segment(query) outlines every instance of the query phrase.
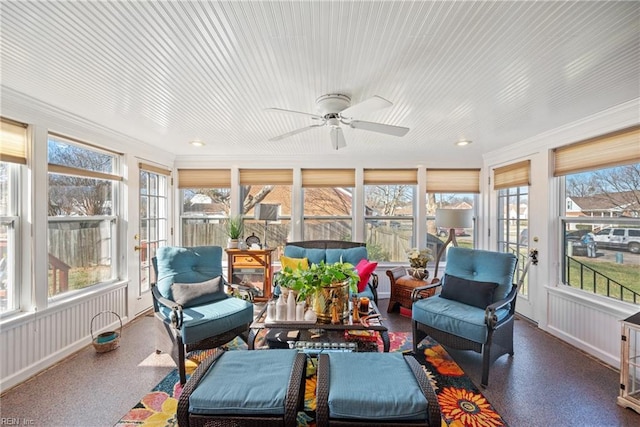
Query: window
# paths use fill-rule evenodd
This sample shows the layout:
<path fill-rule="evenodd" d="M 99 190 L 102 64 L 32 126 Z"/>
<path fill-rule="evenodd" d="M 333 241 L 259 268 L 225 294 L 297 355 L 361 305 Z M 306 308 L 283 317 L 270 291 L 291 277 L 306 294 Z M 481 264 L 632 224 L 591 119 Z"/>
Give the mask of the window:
<path fill-rule="evenodd" d="M 518 260 L 514 280 L 519 281 L 526 265 L 529 251 L 529 229 L 528 224 L 529 216 L 528 197 L 530 181 L 530 160 L 525 160 L 494 169 L 493 174 L 494 189 L 498 191 L 497 246 L 498 250 L 515 254 Z M 520 289 L 520 296 L 529 296 L 528 277 L 526 277 Z"/>
<path fill-rule="evenodd" d="M 406 250 L 413 246 L 414 222 L 414 203 L 417 180 L 417 170 L 413 169 L 402 170 L 382 169 L 364 169 L 364 180 L 365 210 L 364 214 L 366 230 L 366 240 L 369 259 L 377 261 L 406 262 Z"/>
<path fill-rule="evenodd" d="M 26 161 L 27 127 L 28 126 L 2 118 L 0 122 L 0 256 L 0 314 L 20 310 L 19 302 L 20 292 L 18 277 L 18 272 L 20 267 L 19 256 L 20 202 L 21 186 L 20 173 Z"/>
<path fill-rule="evenodd" d="M 151 165 L 140 163 L 139 168 L 140 172 L 139 185 L 140 190 L 139 198 L 140 210 L 139 243 L 140 251 L 139 255 L 140 265 L 140 293 L 148 291 L 151 283 L 156 281 L 151 262 L 158 248 L 167 244 L 168 217 L 168 181 L 171 171 Z"/>
<path fill-rule="evenodd" d="M 303 202 L 303 240 L 341 240 L 350 241 L 352 234 L 352 219 L 353 189 L 355 185 L 355 171 L 351 169 L 302 169 Z"/>
<path fill-rule="evenodd" d="M 287 241 L 290 234 L 293 169 L 241 169 L 239 173 L 240 191 L 240 197 L 242 204 L 242 212 L 245 216 L 244 223 L 245 239 L 253 235 L 259 238 L 262 244 L 272 248 L 283 248 Z M 273 205 L 277 214 L 274 220 L 264 220 L 256 219 L 255 208 L 257 204 L 264 204 Z"/>
<path fill-rule="evenodd" d="M 562 237 L 562 284 L 591 293 L 640 305 L 640 242 L 635 235 L 640 229 L 640 126 L 635 126 L 554 149 L 554 176 L 559 177 L 560 193 L 566 210 L 559 212 Z"/>
<path fill-rule="evenodd" d="M 450 229 L 443 227 L 438 227 L 435 221 L 435 215 L 436 209 L 442 208 L 451 209 L 470 209 L 475 212 L 476 194 L 466 193 L 427 193 L 427 216 L 426 220 L 427 224 L 427 246 L 433 251 L 434 257 L 440 249 L 449 236 Z M 473 226 L 469 228 L 455 228 L 454 230 L 457 243 L 459 247 L 473 248 L 475 231 Z M 446 254 L 443 254 L 442 261 L 446 260 Z"/>
<path fill-rule="evenodd" d="M 48 215 L 49 296 L 53 297 L 72 292 L 99 284 L 114 281 L 117 277 L 117 216 L 119 184 L 122 179 L 118 174 L 120 166 L 120 155 L 50 133 L 48 140 L 49 182 Z"/>
<path fill-rule="evenodd" d="M 181 238 L 183 247 L 194 246 L 213 245 L 227 247 L 227 236 L 225 232 L 224 222 L 229 216 L 231 203 L 230 199 L 231 171 L 227 169 L 180 169 L 178 173 L 178 184 L 181 196 Z"/>
<path fill-rule="evenodd" d="M 480 169 L 427 169 L 427 203 L 426 207 L 427 245 L 433 252 L 434 258 L 447 240 L 450 229 L 439 227 L 435 222 L 435 214 L 437 208 L 458 209 L 471 209 L 475 212 L 477 195 L 480 191 Z M 456 240 L 459 246 L 471 248 L 475 246 L 474 239 L 475 231 L 472 227 L 454 229 Z M 446 261 L 446 253 L 444 253 L 440 261 Z"/>
<path fill-rule="evenodd" d="M 565 212 L 561 219 L 562 228 L 564 233 L 562 283 L 591 293 L 635 304 L 640 304 L 640 231 L 640 163 L 630 165 L 599 169 L 593 171 L 564 175 L 565 198 L 577 209 Z"/>

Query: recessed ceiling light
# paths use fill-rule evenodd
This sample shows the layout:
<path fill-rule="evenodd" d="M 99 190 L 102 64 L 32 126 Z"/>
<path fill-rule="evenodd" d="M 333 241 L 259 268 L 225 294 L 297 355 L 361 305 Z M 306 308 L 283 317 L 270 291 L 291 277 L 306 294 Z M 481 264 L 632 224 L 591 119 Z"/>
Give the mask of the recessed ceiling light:
<path fill-rule="evenodd" d="M 189 142 L 192 145 L 197 147 L 201 147 L 205 145 L 205 143 L 203 141 L 199 140 L 193 140 Z"/>
<path fill-rule="evenodd" d="M 472 143 L 472 141 L 464 139 L 463 139 L 456 141 L 454 144 L 458 146 L 464 146 L 468 145 Z"/>

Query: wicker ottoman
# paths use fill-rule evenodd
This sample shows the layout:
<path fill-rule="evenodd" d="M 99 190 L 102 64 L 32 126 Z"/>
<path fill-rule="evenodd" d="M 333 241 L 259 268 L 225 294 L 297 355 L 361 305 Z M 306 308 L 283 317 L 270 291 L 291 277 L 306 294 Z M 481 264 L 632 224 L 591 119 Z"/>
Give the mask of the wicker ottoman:
<path fill-rule="evenodd" d="M 421 365 L 411 356 L 405 356 L 400 353 L 330 353 L 319 355 L 317 378 L 317 400 L 316 417 L 318 427 L 329 426 L 369 426 L 373 425 L 396 426 L 418 425 L 427 426 L 441 426 L 440 410 L 436 395 L 431 386 Z"/>
<path fill-rule="evenodd" d="M 187 382 L 179 399 L 177 413 L 179 427 L 210 426 L 296 426 L 297 411 L 302 408 L 304 396 L 306 356 L 295 350 L 279 349 L 256 351 L 220 351 L 204 360 Z"/>

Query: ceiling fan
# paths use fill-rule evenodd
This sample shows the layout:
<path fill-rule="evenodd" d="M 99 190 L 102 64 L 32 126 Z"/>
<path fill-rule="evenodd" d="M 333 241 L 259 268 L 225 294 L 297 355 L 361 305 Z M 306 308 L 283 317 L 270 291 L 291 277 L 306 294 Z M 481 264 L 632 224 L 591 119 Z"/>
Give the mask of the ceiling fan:
<path fill-rule="evenodd" d="M 306 116 L 319 122 L 269 139 L 269 141 L 277 141 L 303 132 L 313 128 L 327 126 L 331 128 L 330 134 L 332 146 L 335 150 L 346 147 L 346 143 L 341 126 L 345 125 L 357 129 L 361 129 L 396 136 L 403 136 L 408 132 L 409 128 L 373 122 L 361 121 L 354 118 L 376 110 L 392 106 L 391 102 L 379 96 L 374 96 L 354 105 L 350 105 L 351 101 L 349 96 L 341 94 L 328 94 L 319 97 L 316 101 L 317 109 L 320 114 L 316 114 L 276 108 L 267 108 L 266 111 L 297 114 Z"/>

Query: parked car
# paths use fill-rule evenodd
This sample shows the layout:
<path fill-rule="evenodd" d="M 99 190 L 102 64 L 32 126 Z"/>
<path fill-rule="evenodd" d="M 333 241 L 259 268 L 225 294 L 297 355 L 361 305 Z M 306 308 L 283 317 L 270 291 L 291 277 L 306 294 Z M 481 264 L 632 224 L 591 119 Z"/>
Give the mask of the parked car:
<path fill-rule="evenodd" d="M 583 237 L 590 231 L 581 229 L 581 230 L 570 231 L 565 234 L 565 244 L 572 247 L 572 255 L 587 256 L 587 245 L 583 241 Z M 595 250 L 597 253 L 597 241 L 595 244 Z"/>
<path fill-rule="evenodd" d="M 628 251 L 636 254 L 640 253 L 640 228 L 623 228 L 609 227 L 601 230 L 595 234 L 595 239 L 598 245 L 603 248 L 619 249 L 628 250 Z"/>
<path fill-rule="evenodd" d="M 438 226 L 437 231 L 438 236 L 443 237 L 444 237 L 448 236 L 450 228 L 439 227 Z M 467 234 L 464 228 L 455 228 L 454 231 L 456 236 L 463 236 Z"/>

